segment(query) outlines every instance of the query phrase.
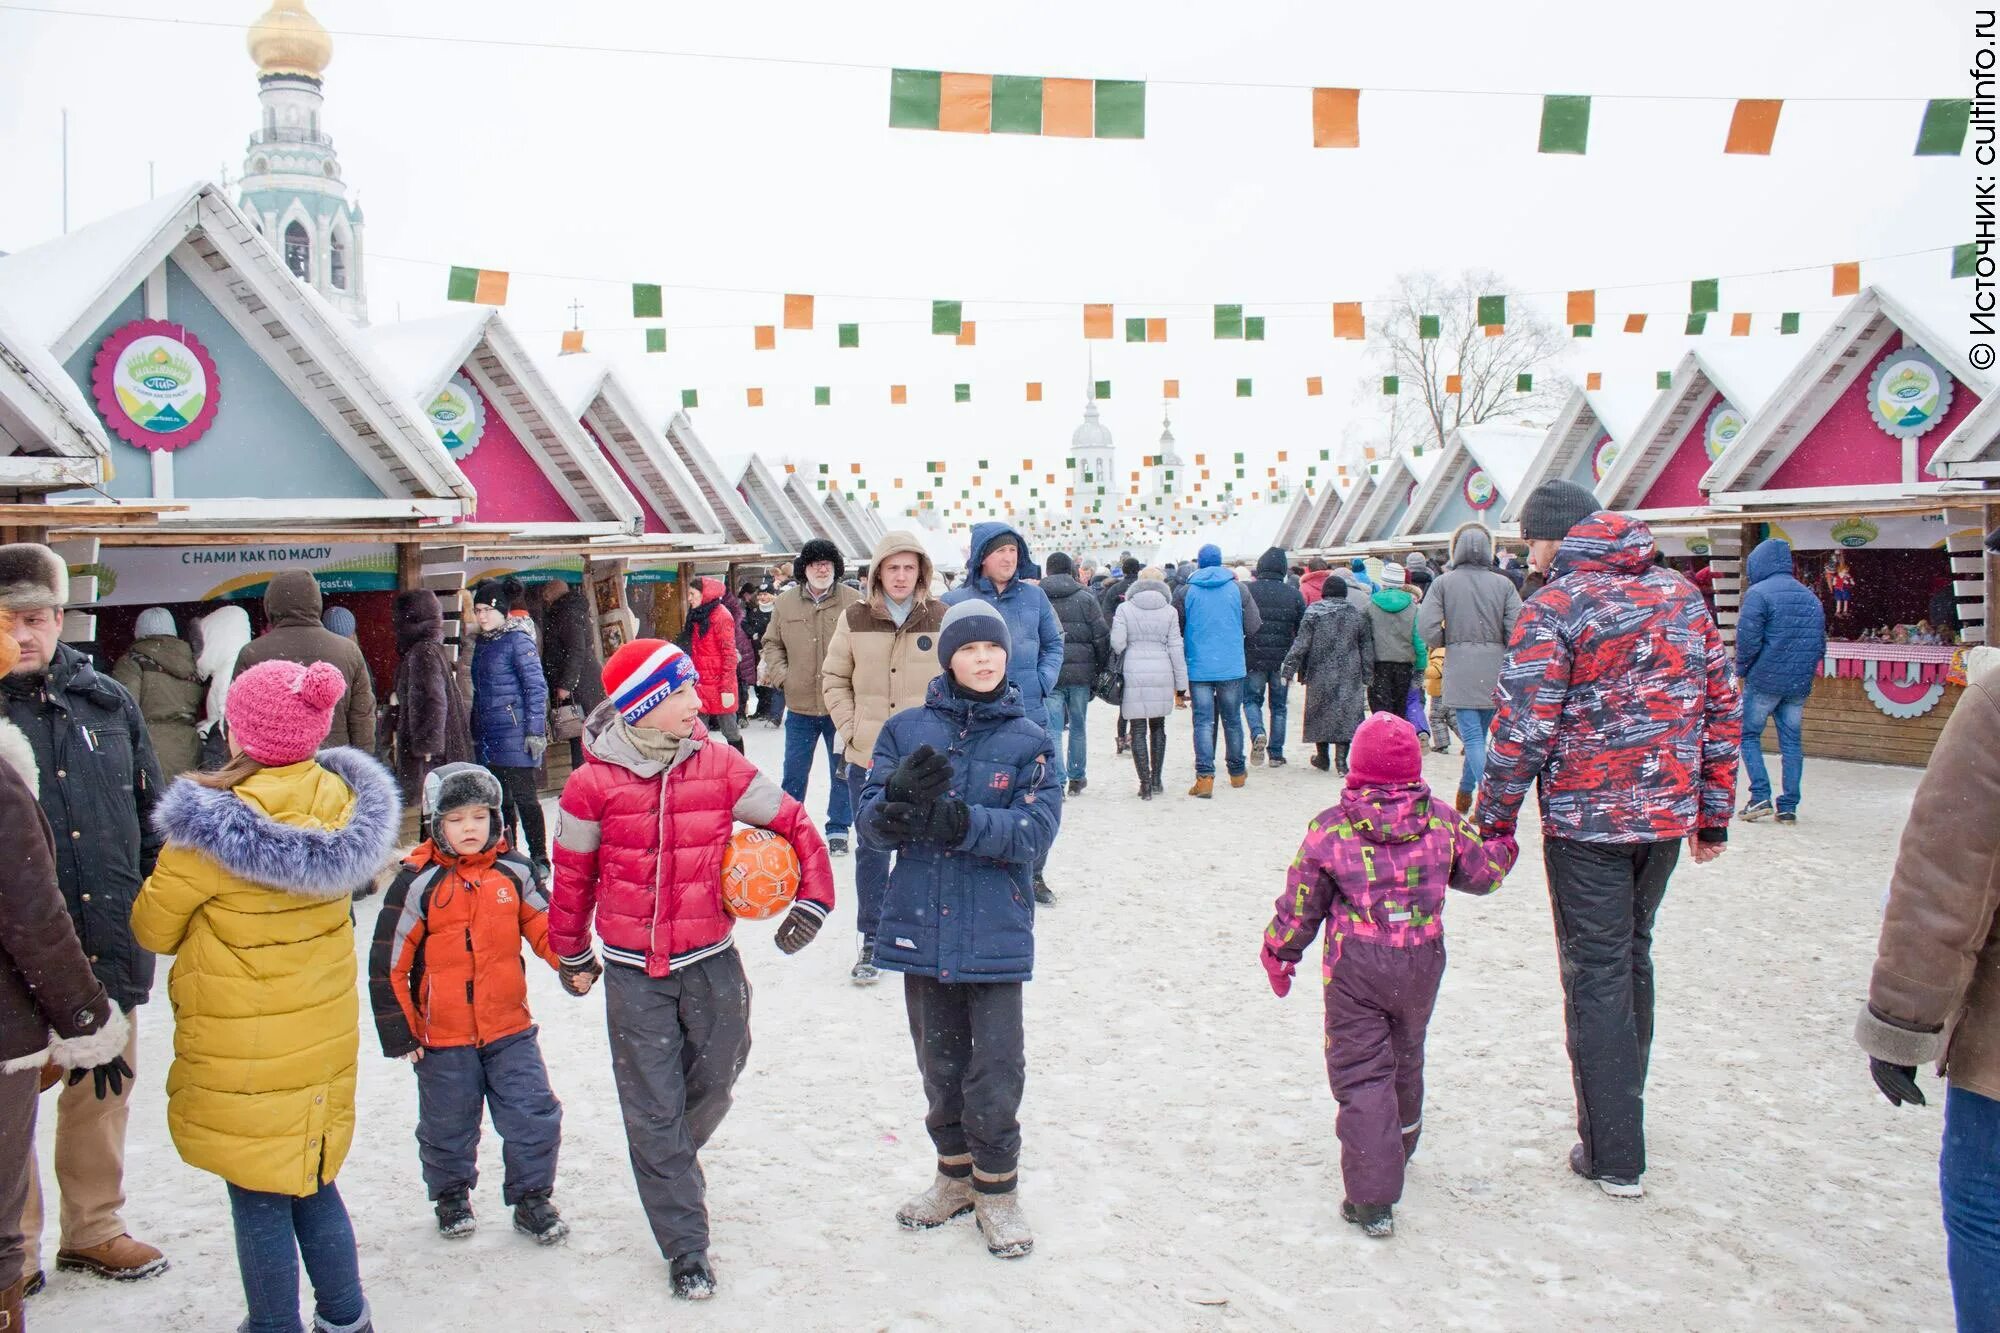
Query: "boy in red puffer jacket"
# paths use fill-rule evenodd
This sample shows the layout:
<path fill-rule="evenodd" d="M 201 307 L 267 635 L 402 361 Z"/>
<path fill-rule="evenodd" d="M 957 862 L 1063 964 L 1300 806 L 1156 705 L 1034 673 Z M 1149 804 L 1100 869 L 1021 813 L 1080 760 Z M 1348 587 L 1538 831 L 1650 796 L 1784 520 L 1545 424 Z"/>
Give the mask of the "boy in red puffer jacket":
<path fill-rule="evenodd" d="M 736 638 L 736 620 L 723 600 L 724 585 L 716 579 L 706 577 L 693 580 L 689 589 L 691 606 L 683 633 L 684 646 L 692 658 L 697 675 L 701 722 L 711 731 L 720 732 L 734 749 L 744 752 L 737 715 L 737 697 L 740 656 Z"/>
<path fill-rule="evenodd" d="M 695 1301 L 712 1297 L 716 1284 L 707 1258 L 708 1222 L 698 1152 L 719 1125 L 749 1053 L 749 991 L 721 896 L 721 863 L 736 822 L 767 828 L 789 841 L 799 857 L 803 878 L 794 906 L 777 932 L 776 945 L 789 955 L 811 942 L 835 903 L 827 846 L 800 806 L 736 751 L 713 742 L 697 715 L 705 706 L 694 661 L 672 642 L 642 638 L 619 648 L 603 669 L 607 698 L 586 722 L 586 764 L 570 776 L 560 797 L 550 938 L 569 990 L 580 996 L 604 976 L 612 1063 L 639 1194 L 677 1296 Z M 592 919 L 610 966 L 601 966 L 592 947 Z"/>

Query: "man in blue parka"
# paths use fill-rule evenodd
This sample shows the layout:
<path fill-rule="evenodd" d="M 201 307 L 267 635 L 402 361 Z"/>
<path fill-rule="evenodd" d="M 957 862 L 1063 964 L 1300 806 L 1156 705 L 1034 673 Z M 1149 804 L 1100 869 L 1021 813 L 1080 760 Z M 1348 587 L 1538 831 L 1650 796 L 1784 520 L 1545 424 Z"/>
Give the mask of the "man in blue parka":
<path fill-rule="evenodd" d="M 1246 640 L 1258 633 L 1262 622 L 1260 610 L 1247 588 L 1222 562 L 1221 548 L 1210 543 L 1199 548 L 1196 573 L 1175 594 L 1175 606 L 1181 617 L 1193 715 L 1196 780 L 1188 795 L 1201 798 L 1213 797 L 1216 726 L 1219 717 L 1226 744 L 1226 764 L 1231 787 L 1242 787 L 1247 779 L 1242 703 L 1247 664 Z"/>
<path fill-rule="evenodd" d="M 969 574 L 964 585 L 947 593 L 943 599 L 948 608 L 976 598 L 993 605 L 1007 625 L 1011 639 L 1007 679 L 1019 690 L 1023 712 L 1029 719 L 1047 728 L 1046 698 L 1056 687 L 1064 657 L 1064 644 L 1060 622 L 1049 600 L 1039 587 L 1019 576 L 1031 565 L 1025 540 L 1015 528 L 999 521 L 975 523 L 971 531 Z M 1047 857 L 1046 849 L 1034 870 L 1035 900 L 1046 905 L 1054 902 L 1054 896 L 1043 878 Z M 1058 756 L 1057 781 L 1065 780 Z"/>
<path fill-rule="evenodd" d="M 1748 588 L 1742 600 L 1736 634 L 1736 670 L 1743 696 L 1742 762 L 1749 785 L 1749 800 L 1740 817 L 1753 821 L 1774 815 L 1779 823 L 1795 824 L 1803 769 L 1802 713 L 1826 649 L 1825 612 L 1819 598 L 1793 575 L 1792 551 L 1786 541 L 1772 538 L 1755 547 L 1746 562 Z M 1781 756 L 1782 791 L 1773 805 L 1770 781 L 1761 749 L 1761 736 L 1767 720 L 1775 715 Z"/>

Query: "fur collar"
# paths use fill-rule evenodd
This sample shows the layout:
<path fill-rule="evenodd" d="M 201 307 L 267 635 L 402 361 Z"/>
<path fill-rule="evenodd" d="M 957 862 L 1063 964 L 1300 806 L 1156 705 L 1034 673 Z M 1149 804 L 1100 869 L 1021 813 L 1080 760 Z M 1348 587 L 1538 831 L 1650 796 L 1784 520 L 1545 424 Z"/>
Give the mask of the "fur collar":
<path fill-rule="evenodd" d="M 24 733 L 12 722 L 0 716 L 0 761 L 13 768 L 31 790 L 39 793 L 38 767 L 32 745 Z"/>
<path fill-rule="evenodd" d="M 369 883 L 391 854 L 400 823 L 400 801 L 395 781 L 379 763 L 357 749 L 338 747 L 320 752 L 317 762 L 353 789 L 356 799 L 350 821 L 340 829 L 322 830 L 283 825 L 259 813 L 232 792 L 209 789 L 182 778 L 172 784 L 154 812 L 154 825 L 165 838 L 207 855 L 231 873 L 252 881 L 313 898 L 340 898 Z"/>

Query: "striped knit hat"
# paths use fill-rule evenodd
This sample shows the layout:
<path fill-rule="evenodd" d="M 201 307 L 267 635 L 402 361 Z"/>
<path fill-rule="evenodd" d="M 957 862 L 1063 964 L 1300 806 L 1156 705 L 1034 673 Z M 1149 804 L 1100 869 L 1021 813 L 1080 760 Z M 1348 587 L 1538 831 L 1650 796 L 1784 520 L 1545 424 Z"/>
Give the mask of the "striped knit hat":
<path fill-rule="evenodd" d="M 635 724 L 685 684 L 698 680 L 698 673 L 691 658 L 674 643 L 656 639 L 638 639 L 624 645 L 611 656 L 602 671 L 602 682 L 616 708 L 627 723 Z"/>

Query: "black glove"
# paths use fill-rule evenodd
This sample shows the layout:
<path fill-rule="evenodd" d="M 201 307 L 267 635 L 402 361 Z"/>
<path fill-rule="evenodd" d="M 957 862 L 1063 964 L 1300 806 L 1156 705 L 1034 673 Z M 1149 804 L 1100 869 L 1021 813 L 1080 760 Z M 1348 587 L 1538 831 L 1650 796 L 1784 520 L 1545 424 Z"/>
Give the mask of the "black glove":
<path fill-rule="evenodd" d="M 594 981 L 603 975 L 603 964 L 593 955 L 588 961 L 580 964 L 560 963 L 559 968 L 559 976 L 566 993 L 579 998 L 579 993 L 570 985 L 574 978 L 587 976 Z"/>
<path fill-rule="evenodd" d="M 903 759 L 886 783 L 885 793 L 887 800 L 923 805 L 942 797 L 951 786 L 952 772 L 950 761 L 927 744 Z"/>
<path fill-rule="evenodd" d="M 876 831 L 878 835 L 899 845 L 916 840 L 921 836 L 925 822 L 923 811 L 916 805 L 904 801 L 885 800 L 878 807 Z"/>
<path fill-rule="evenodd" d="M 926 812 L 923 829 L 918 836 L 921 841 L 936 842 L 953 848 L 964 839 L 969 827 L 969 809 L 965 802 L 953 798 L 933 801 Z"/>
<path fill-rule="evenodd" d="M 1906 1103 L 1921 1106 L 1928 1105 L 1925 1096 L 1917 1083 L 1915 1067 L 1894 1065 L 1880 1059 L 1871 1057 L 1869 1063 L 1871 1076 L 1884 1097 L 1895 1107 Z"/>
<path fill-rule="evenodd" d="M 107 1098 L 107 1088 L 110 1096 L 123 1096 L 125 1080 L 134 1078 L 134 1072 L 121 1055 L 107 1063 L 88 1069 L 73 1069 L 68 1076 L 68 1083 L 73 1086 L 79 1083 L 87 1073 L 94 1075 L 96 1099 L 101 1100 Z"/>
<path fill-rule="evenodd" d="M 824 918 L 818 910 L 801 904 L 795 905 L 777 931 L 775 941 L 778 948 L 787 955 L 795 954 L 815 938 L 821 927 Z"/>

